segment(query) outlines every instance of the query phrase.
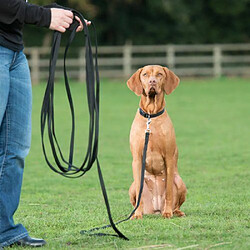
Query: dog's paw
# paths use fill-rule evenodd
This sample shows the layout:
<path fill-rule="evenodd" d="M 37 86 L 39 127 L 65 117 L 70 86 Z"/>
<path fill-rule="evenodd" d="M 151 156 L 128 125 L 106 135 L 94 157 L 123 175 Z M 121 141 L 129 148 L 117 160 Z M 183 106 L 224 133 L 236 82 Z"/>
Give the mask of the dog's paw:
<path fill-rule="evenodd" d="M 142 219 L 143 218 L 142 214 L 135 214 L 129 219 L 131 220 L 138 219 Z"/>
<path fill-rule="evenodd" d="M 174 210 L 174 215 L 176 215 L 178 217 L 185 217 L 185 213 L 180 210 L 176 210 L 175 212 Z"/>
<path fill-rule="evenodd" d="M 165 218 L 170 219 L 172 216 L 173 218 L 173 212 L 171 211 L 165 211 L 167 212 L 163 212 L 162 216 Z"/>

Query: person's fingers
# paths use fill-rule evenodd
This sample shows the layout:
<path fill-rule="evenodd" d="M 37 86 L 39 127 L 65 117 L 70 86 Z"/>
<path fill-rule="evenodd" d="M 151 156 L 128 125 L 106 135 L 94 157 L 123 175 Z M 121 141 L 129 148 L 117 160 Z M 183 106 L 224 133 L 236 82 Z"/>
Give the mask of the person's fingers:
<path fill-rule="evenodd" d="M 68 17 L 66 15 L 63 19 L 64 22 L 71 24 L 73 21 L 74 20 Z"/>
<path fill-rule="evenodd" d="M 78 32 L 79 32 L 83 30 L 83 27 L 82 26 L 78 26 L 77 30 L 75 31 Z"/>
<path fill-rule="evenodd" d="M 66 30 L 67 29 L 61 26 L 59 26 L 59 28 L 58 26 L 56 30 L 62 33 L 64 33 Z"/>
<path fill-rule="evenodd" d="M 77 30 L 75 31 L 78 32 L 79 32 L 83 30 L 85 28 L 82 26 L 78 26 Z M 87 26 L 91 25 L 91 22 L 87 22 L 87 24 L 86 22 Z"/>
<path fill-rule="evenodd" d="M 66 22 L 63 22 L 61 26 L 64 28 L 66 28 L 66 29 L 70 27 L 70 24 Z"/>
<path fill-rule="evenodd" d="M 84 19 L 86 24 L 89 26 L 90 24 L 91 26 L 91 21 L 89 21 L 85 19 Z"/>
<path fill-rule="evenodd" d="M 79 17 L 77 16 L 75 16 L 75 19 L 78 21 L 80 26 L 84 26 L 83 25 Z"/>
<path fill-rule="evenodd" d="M 77 29 L 76 32 L 78 32 L 82 31 L 84 27 L 79 17 L 75 16 L 76 19 L 79 23 L 80 24 Z M 88 25 L 91 25 L 91 22 L 85 19 L 84 18 L 86 25 L 90 26 Z"/>
<path fill-rule="evenodd" d="M 77 16 L 75 16 L 75 18 L 80 24 L 81 22 L 81 21 L 79 17 Z"/>
<path fill-rule="evenodd" d="M 76 31 L 76 32 L 80 32 L 84 29 L 79 26 Z"/>
<path fill-rule="evenodd" d="M 65 32 L 67 28 L 69 28 L 70 25 L 73 21 L 73 14 L 71 11 L 55 8 L 51 8 L 51 20 L 50 27 L 48 27 L 52 30 L 56 30 L 60 32 Z"/>
<path fill-rule="evenodd" d="M 70 24 L 72 24 L 74 15 L 73 14 L 71 11 L 62 9 L 52 8 L 51 11 L 51 20 L 50 27 L 48 27 L 52 30 L 57 30 L 60 32 L 65 32 L 66 29 L 70 27 Z M 79 17 L 75 16 L 76 20 L 79 22 L 79 26 L 78 26 L 76 31 L 78 32 L 83 30 L 84 27 Z M 91 25 L 91 22 L 85 19 L 86 26 L 87 25 Z"/>
<path fill-rule="evenodd" d="M 79 17 L 75 16 L 76 19 L 79 23 L 79 25 L 76 31 L 77 32 L 79 32 L 83 30 L 83 25 Z"/>
<path fill-rule="evenodd" d="M 84 19 L 86 24 L 89 26 L 90 24 L 91 26 L 91 21 L 89 21 L 85 19 Z"/>
<path fill-rule="evenodd" d="M 68 10 L 64 10 L 65 15 L 72 19 L 73 19 L 73 13 L 72 12 Z"/>
<path fill-rule="evenodd" d="M 91 21 L 87 21 L 86 19 L 85 24 L 86 22 L 87 26 L 91 25 Z"/>

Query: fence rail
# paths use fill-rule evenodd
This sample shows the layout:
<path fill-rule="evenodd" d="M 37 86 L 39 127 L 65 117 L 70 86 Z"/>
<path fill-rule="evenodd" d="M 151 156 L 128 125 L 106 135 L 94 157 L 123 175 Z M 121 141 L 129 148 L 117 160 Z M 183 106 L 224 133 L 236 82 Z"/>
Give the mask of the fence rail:
<path fill-rule="evenodd" d="M 100 46 L 98 50 L 98 59 L 100 76 L 108 78 L 127 78 L 138 68 L 148 64 L 158 64 L 167 66 L 179 76 L 198 77 L 202 76 L 215 77 L 219 77 L 224 75 L 237 76 L 250 76 L 250 44 L 225 44 L 203 45 L 141 45 L 143 46 L 127 44 L 123 46 Z M 48 74 L 49 56 L 50 48 L 44 48 L 32 47 L 24 49 L 30 63 L 31 74 L 33 83 L 37 83 L 48 78 Z M 75 48 L 71 50 L 67 60 L 67 68 L 69 76 L 79 81 L 85 81 L 85 52 L 84 48 Z M 63 49 L 60 50 L 57 66 L 56 78 L 62 78 L 63 74 Z"/>

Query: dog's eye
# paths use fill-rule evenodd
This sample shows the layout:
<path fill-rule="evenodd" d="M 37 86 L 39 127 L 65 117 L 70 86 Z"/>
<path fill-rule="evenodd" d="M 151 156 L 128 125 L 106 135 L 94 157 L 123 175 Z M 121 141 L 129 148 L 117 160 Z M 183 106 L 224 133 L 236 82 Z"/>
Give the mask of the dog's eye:
<path fill-rule="evenodd" d="M 143 76 L 147 76 L 147 73 L 144 73 Z"/>
<path fill-rule="evenodd" d="M 162 76 L 163 74 L 162 73 L 158 73 L 157 76 Z"/>

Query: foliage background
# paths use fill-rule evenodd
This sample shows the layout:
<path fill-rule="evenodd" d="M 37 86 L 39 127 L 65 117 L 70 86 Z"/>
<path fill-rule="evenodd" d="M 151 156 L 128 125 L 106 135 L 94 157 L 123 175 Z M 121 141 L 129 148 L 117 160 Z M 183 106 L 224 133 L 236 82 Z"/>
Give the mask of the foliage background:
<path fill-rule="evenodd" d="M 250 42 L 250 24 L 249 20 L 250 6 L 250 0 L 156 0 L 64 0 L 52 1 L 48 0 L 30 0 L 30 3 L 45 5 L 54 2 L 61 5 L 74 8 L 82 12 L 86 18 L 93 21 L 97 26 L 99 45 L 122 45 L 127 41 L 137 44 L 165 44 L 172 43 L 177 44 L 232 43 L 245 43 Z M 24 31 L 25 35 L 24 38 L 26 46 L 50 45 L 51 33 L 47 28 L 42 30 L 35 27 L 27 25 Z M 80 41 L 74 44 L 78 45 Z"/>

